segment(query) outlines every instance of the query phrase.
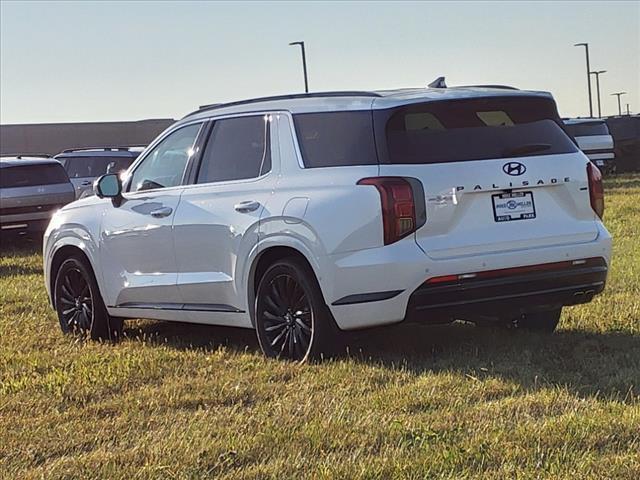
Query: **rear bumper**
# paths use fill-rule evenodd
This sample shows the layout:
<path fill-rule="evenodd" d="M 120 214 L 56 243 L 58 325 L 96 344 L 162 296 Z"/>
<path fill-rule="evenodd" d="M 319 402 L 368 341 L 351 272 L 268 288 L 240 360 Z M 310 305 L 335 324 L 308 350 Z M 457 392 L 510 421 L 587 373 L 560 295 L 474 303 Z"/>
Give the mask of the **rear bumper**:
<path fill-rule="evenodd" d="M 608 268 L 604 258 L 591 258 L 537 265 L 521 268 L 497 270 L 472 274 L 457 275 L 454 280 L 443 277 L 444 281 L 426 281 L 410 295 L 407 311 L 407 320 L 438 320 L 454 318 L 471 318 L 479 316 L 498 316 L 508 313 L 523 313 L 527 311 L 553 308 L 589 302 L 597 294 L 604 290 Z"/>
<path fill-rule="evenodd" d="M 349 253 L 333 257 L 324 257 L 318 279 L 326 301 L 339 327 L 345 330 L 359 329 L 395 323 L 408 319 L 441 322 L 440 316 L 463 318 L 463 314 L 482 309 L 484 313 L 495 310 L 495 303 L 503 310 L 520 309 L 523 305 L 529 310 L 550 305 L 569 305 L 587 301 L 602 290 L 606 276 L 606 268 L 610 267 L 611 237 L 602 224 L 598 222 L 598 236 L 594 241 L 507 251 L 481 255 L 464 256 L 442 260 L 435 260 L 427 256 L 410 237 L 385 247 Z M 524 265 L 534 266 L 545 264 L 572 261 L 591 258 L 604 259 L 605 265 L 594 265 L 600 270 L 592 273 L 596 278 L 582 281 L 575 269 L 559 285 L 555 278 L 560 272 L 539 272 L 541 277 L 528 277 L 518 282 L 521 292 L 508 285 L 518 278 L 510 278 L 502 284 L 496 280 L 495 284 L 478 285 L 474 290 L 476 297 L 459 299 L 469 304 L 448 305 L 458 300 L 437 300 L 440 295 L 469 294 L 472 286 L 467 283 L 437 291 L 436 295 L 422 289 L 428 278 L 502 270 Z M 490 280 L 479 275 L 476 280 Z"/>

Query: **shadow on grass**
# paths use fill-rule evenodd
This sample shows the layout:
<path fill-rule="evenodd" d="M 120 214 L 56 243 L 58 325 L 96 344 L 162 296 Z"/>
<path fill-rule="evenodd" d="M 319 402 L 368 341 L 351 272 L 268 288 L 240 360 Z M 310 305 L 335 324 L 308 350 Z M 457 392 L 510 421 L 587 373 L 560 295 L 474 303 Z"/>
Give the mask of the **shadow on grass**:
<path fill-rule="evenodd" d="M 640 382 L 640 336 L 614 332 L 598 333 L 575 330 L 562 330 L 552 335 L 544 335 L 477 328 L 471 325 L 458 323 L 444 326 L 432 326 L 405 324 L 346 334 L 348 352 L 345 356 L 351 361 L 379 366 L 391 371 L 402 370 L 418 375 L 428 372 L 457 372 L 472 379 L 499 378 L 516 382 L 528 391 L 551 385 L 560 385 L 580 396 L 602 396 L 618 398 L 627 401 L 638 401 L 638 386 Z M 234 352 L 247 352 L 260 354 L 255 334 L 252 330 L 166 322 L 142 321 L 129 325 L 125 332 L 128 337 L 144 337 L 153 345 L 167 345 L 178 350 L 199 349 L 210 351 L 223 346 Z M 37 253 L 41 246 L 37 240 L 22 238 L 0 250 L 0 256 L 17 258 L 0 266 L 0 276 L 41 273 L 41 269 L 22 264 L 21 257 Z"/>
<path fill-rule="evenodd" d="M 447 326 L 400 325 L 347 334 L 348 351 L 341 357 L 353 361 L 411 373 L 417 376 L 429 372 L 456 372 L 478 380 L 494 377 L 516 382 L 528 392 L 552 385 L 561 386 L 582 397 L 605 397 L 637 403 L 640 374 L 640 337 L 621 333 L 595 333 L 561 330 L 552 335 L 486 329 L 467 324 L 455 323 Z M 180 350 L 197 348 L 209 351 L 224 346 L 234 352 L 260 353 L 253 330 L 166 322 L 143 322 L 136 327 L 127 330 L 127 336 L 144 336 L 154 343 L 167 345 Z"/>

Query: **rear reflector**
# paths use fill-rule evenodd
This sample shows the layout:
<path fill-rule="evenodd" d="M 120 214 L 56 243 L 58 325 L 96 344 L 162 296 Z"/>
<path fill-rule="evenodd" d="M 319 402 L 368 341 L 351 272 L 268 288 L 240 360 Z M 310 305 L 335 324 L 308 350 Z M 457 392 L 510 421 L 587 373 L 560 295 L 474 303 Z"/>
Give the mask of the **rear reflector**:
<path fill-rule="evenodd" d="M 558 270 L 564 270 L 578 267 L 589 266 L 597 266 L 602 264 L 602 258 L 593 257 L 593 258 L 557 262 L 509 268 L 453 275 L 447 275 L 428 278 L 425 283 L 429 285 L 451 283 L 458 283 L 470 280 L 480 280 L 513 276 L 529 273 L 544 272 Z"/>
<path fill-rule="evenodd" d="M 588 186 L 589 190 L 591 207 L 598 216 L 598 217 L 602 218 L 604 213 L 604 190 L 602 180 L 602 176 L 600 171 L 594 163 L 590 162 L 587 165 Z"/>

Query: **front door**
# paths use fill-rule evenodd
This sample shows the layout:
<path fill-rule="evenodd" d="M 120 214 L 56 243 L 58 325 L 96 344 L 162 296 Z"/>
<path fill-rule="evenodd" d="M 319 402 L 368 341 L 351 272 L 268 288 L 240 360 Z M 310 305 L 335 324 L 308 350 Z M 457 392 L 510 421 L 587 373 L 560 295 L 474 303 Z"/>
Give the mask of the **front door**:
<path fill-rule="evenodd" d="M 105 290 L 105 299 L 108 306 L 127 308 L 153 308 L 180 309 L 181 301 L 176 285 L 177 271 L 173 240 L 173 223 L 180 201 L 187 164 L 192 155 L 201 124 L 190 124 L 169 134 L 142 158 L 125 182 L 125 190 L 121 204 L 107 209 L 101 227 L 100 251 Z"/>

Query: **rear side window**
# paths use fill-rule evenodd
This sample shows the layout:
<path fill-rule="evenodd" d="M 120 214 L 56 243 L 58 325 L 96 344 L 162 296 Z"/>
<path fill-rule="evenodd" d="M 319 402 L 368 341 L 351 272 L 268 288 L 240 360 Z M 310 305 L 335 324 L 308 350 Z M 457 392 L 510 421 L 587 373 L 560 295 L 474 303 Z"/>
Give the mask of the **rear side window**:
<path fill-rule="evenodd" d="M 304 164 L 307 167 L 323 167 L 361 165 L 370 165 L 378 163 L 375 145 L 371 111 L 344 111 L 340 112 L 298 114 L 293 116 Z"/>
<path fill-rule="evenodd" d="M 584 122 L 586 123 L 570 124 L 565 124 L 565 127 L 568 132 L 575 137 L 586 136 L 608 135 L 609 131 L 606 123 L 602 122 Z"/>
<path fill-rule="evenodd" d="M 396 164 L 424 164 L 569 153 L 577 151 L 576 146 L 563 130 L 553 100 L 531 97 L 506 97 L 421 103 L 375 112 L 375 125 L 382 162 Z"/>
<path fill-rule="evenodd" d="M 264 115 L 215 120 L 203 154 L 197 182 L 204 183 L 256 178 L 271 170 L 270 134 L 268 117 Z"/>
<path fill-rule="evenodd" d="M 65 183 L 69 182 L 68 177 L 62 165 L 56 164 L 43 164 L 39 165 L 31 165 L 7 167 L 0 169 L 0 187 L 5 188 L 26 187 Z"/>
<path fill-rule="evenodd" d="M 69 177 L 74 178 L 97 177 L 106 173 L 119 173 L 129 167 L 133 161 L 133 158 L 119 157 L 88 157 L 69 157 L 65 158 L 63 163 Z"/>

